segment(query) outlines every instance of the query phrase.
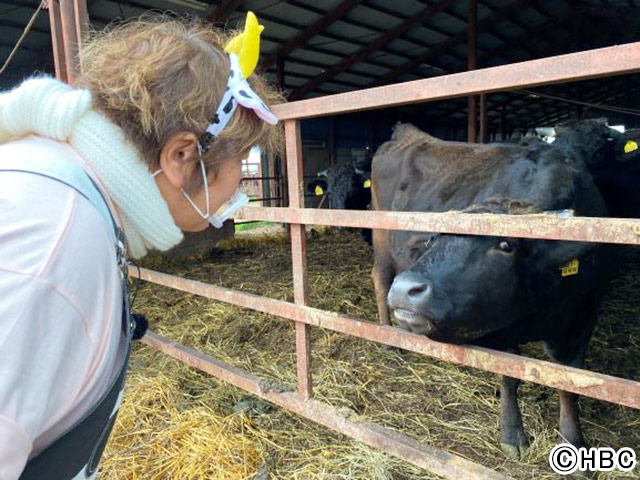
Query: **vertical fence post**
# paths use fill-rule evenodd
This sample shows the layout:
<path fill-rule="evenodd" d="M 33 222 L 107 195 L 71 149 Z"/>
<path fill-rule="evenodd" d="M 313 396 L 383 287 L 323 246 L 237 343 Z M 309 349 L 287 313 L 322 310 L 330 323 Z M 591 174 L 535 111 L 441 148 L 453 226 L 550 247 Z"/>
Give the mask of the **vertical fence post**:
<path fill-rule="evenodd" d="M 53 52 L 56 78 L 62 81 L 67 81 L 67 64 L 63 47 L 63 41 L 59 0 L 49 0 L 48 5 Z"/>
<path fill-rule="evenodd" d="M 48 4 L 56 78 L 63 81 L 70 83 L 80 75 L 80 69 L 78 55 L 81 47 L 81 43 L 88 29 L 89 23 L 86 0 L 49 0 Z"/>
<path fill-rule="evenodd" d="M 70 83 L 79 76 L 78 51 L 79 53 L 78 38 L 78 30 L 76 27 L 75 5 L 73 0 L 60 0 L 60 18 L 64 53 L 66 62 L 67 82 Z"/>
<path fill-rule="evenodd" d="M 81 50 L 89 28 L 89 21 L 87 5 L 87 0 L 74 0 L 75 25 L 76 31 L 77 40 L 78 52 Z M 78 71 L 80 71 L 79 64 L 78 62 Z"/>
<path fill-rule="evenodd" d="M 289 207 L 298 208 L 304 208 L 302 148 L 299 120 L 286 120 L 285 125 L 287 168 L 289 199 Z M 308 305 L 308 287 L 306 265 L 306 247 L 305 226 L 301 224 L 290 224 L 294 297 L 295 304 Z M 310 343 L 310 333 L 308 324 L 296 321 L 296 342 L 297 364 L 298 394 L 305 399 L 311 398 L 312 394 Z"/>

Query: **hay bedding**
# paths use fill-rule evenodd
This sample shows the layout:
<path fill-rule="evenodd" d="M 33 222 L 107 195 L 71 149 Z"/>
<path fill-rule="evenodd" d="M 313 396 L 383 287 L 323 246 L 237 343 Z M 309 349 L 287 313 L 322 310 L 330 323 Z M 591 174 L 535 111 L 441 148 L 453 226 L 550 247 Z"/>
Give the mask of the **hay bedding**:
<path fill-rule="evenodd" d="M 124 403 L 102 464 L 101 479 L 251 479 L 332 480 L 345 479 L 406 480 L 435 478 L 410 465 L 252 397 L 235 388 L 192 369 L 142 344 L 134 352 Z M 507 459 L 498 447 L 497 435 L 499 405 L 497 376 L 408 353 L 389 352 L 375 344 L 315 328 L 312 332 L 315 397 L 336 407 L 352 410 L 367 419 L 399 430 L 426 443 L 449 450 L 520 479 L 556 479 L 547 464 L 547 454 L 558 441 L 557 427 L 558 409 L 557 394 L 551 389 L 525 383 L 519 389 L 525 427 L 532 443 L 527 456 L 520 462 Z M 134 306 L 149 317 L 153 330 L 253 373 L 295 387 L 294 329 L 292 322 L 149 284 L 142 284 Z M 191 265 L 177 265 L 159 256 L 146 259 L 146 266 L 198 280 L 289 301 L 293 298 L 289 242 L 285 235 L 236 238 L 196 257 Z M 376 319 L 376 309 L 370 271 L 373 253 L 354 231 L 329 231 L 308 235 L 308 262 L 311 305 L 367 319 Z M 604 303 L 600 321 L 588 354 L 587 368 L 639 381 L 640 337 L 640 255 L 630 248 L 625 251 L 626 267 Z M 588 399 L 582 399 L 584 433 L 593 446 L 631 447 L 640 453 L 640 411 Z M 605 473 L 599 479 L 640 479 L 640 468 L 632 473 Z M 525 354 L 544 358 L 539 347 L 525 347 Z"/>

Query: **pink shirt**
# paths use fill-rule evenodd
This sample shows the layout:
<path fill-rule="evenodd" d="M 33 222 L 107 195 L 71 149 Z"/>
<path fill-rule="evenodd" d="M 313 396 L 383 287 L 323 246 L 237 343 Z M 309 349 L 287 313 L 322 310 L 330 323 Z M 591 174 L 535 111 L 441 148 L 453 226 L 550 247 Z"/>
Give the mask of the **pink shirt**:
<path fill-rule="evenodd" d="M 116 373 L 117 358 L 122 354 L 121 322 L 122 298 L 120 278 L 108 225 L 92 204 L 73 189 L 54 180 L 37 175 L 17 172 L 0 172 L 0 480 L 13 480 L 19 477 L 29 456 L 40 451 L 81 417 L 96 402 Z M 88 167 L 68 144 L 34 136 L 0 145 L 0 158 L 64 158 Z"/>

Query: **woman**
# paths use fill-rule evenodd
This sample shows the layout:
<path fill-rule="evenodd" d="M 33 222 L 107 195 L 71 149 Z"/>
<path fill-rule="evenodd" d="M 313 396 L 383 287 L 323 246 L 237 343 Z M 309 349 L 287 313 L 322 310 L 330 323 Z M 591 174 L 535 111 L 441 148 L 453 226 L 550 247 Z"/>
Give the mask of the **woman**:
<path fill-rule="evenodd" d="M 253 146 L 274 150 L 278 144 L 277 120 L 265 105 L 280 99 L 255 74 L 247 81 L 257 61 L 260 27 L 252 13 L 248 15 L 244 33 L 229 42 L 221 33 L 196 20 L 142 19 L 93 36 L 81 53 L 82 75 L 75 89 L 50 78 L 33 78 L 0 97 L 0 479 L 55 478 L 93 478 L 118 406 L 129 342 L 129 322 L 119 260 L 123 255 L 117 233 L 124 232 L 127 255 L 137 260 L 151 249 L 166 250 L 180 242 L 183 231 L 199 231 L 212 224 L 217 226 L 244 201 L 237 191 L 241 175 L 241 161 Z"/>

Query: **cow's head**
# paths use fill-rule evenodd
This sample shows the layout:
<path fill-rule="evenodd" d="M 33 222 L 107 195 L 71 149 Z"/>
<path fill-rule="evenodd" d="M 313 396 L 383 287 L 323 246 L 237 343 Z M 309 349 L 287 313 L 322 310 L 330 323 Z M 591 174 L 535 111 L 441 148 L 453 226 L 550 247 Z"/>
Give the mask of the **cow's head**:
<path fill-rule="evenodd" d="M 593 244 L 492 237 L 439 234 L 422 234 L 411 237 L 407 245 L 414 263 L 395 278 L 388 295 L 388 303 L 399 326 L 415 333 L 423 334 L 435 340 L 457 343 L 468 343 L 533 316 L 562 280 L 561 268 L 575 259 L 582 258 L 593 248 Z M 464 211 L 470 213 L 532 213 L 535 208 L 501 199 L 492 200 Z"/>

